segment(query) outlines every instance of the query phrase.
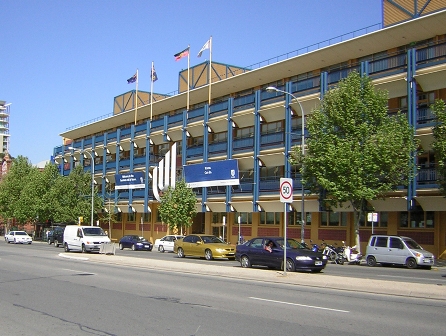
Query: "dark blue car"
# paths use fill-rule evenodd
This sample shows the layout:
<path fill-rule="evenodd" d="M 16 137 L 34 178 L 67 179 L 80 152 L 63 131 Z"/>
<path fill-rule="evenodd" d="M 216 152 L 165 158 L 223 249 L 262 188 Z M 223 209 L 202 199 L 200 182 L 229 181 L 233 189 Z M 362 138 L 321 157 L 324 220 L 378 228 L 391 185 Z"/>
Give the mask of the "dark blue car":
<path fill-rule="evenodd" d="M 143 237 L 142 237 L 135 235 L 127 235 L 123 237 L 122 237 L 119 242 L 119 249 L 121 250 L 124 248 L 130 248 L 133 250 L 144 250 L 151 251 L 153 247 L 152 243 L 148 241 Z"/>
<path fill-rule="evenodd" d="M 258 237 L 250 240 L 241 245 L 237 245 L 235 257 L 241 264 L 241 266 L 246 268 L 254 265 L 263 266 L 270 268 L 283 269 L 284 252 L 283 248 L 284 244 L 284 237 Z M 306 270 L 314 272 L 320 272 L 326 267 L 327 261 L 327 257 L 320 252 L 314 252 L 306 248 L 294 239 L 288 238 L 286 245 L 286 271 Z"/>

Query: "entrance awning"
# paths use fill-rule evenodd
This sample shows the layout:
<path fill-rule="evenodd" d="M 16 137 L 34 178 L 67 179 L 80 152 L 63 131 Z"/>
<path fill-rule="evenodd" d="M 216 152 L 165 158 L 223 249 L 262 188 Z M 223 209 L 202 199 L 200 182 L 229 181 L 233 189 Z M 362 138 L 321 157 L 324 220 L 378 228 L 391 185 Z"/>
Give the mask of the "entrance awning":
<path fill-rule="evenodd" d="M 446 211 L 446 198 L 442 196 L 418 196 L 417 198 L 416 196 L 416 201 L 421 205 L 424 211 Z"/>
<path fill-rule="evenodd" d="M 406 198 L 402 197 L 391 197 L 384 200 L 370 200 L 369 202 L 375 209 L 375 211 L 384 211 L 388 212 L 397 211 L 407 211 L 407 202 Z"/>

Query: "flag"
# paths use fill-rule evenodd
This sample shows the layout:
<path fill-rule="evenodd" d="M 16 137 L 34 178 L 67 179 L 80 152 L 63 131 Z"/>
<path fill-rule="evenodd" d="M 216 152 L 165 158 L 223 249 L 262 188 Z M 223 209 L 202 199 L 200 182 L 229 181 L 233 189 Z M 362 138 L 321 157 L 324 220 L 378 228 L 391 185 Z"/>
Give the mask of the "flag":
<path fill-rule="evenodd" d="M 203 46 L 199 52 L 197 56 L 197 57 L 201 57 L 203 51 L 210 48 L 210 38 Z"/>
<path fill-rule="evenodd" d="M 151 74 L 151 78 L 152 82 L 154 82 L 158 80 L 157 74 L 153 65 L 152 64 Z"/>
<path fill-rule="evenodd" d="M 189 47 L 187 47 L 187 48 L 180 52 L 174 55 L 176 61 L 180 60 L 180 59 L 189 55 Z"/>
<path fill-rule="evenodd" d="M 137 74 L 136 72 L 133 76 L 128 79 L 127 80 L 128 84 L 133 83 L 137 81 Z"/>

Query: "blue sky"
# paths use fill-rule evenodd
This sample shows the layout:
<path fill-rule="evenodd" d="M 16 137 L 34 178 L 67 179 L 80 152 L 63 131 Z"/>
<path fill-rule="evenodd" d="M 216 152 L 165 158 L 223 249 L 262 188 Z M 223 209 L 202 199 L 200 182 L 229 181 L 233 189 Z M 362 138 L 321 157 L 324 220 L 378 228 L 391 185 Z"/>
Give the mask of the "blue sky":
<path fill-rule="evenodd" d="M 256 0 L 196 0 L 192 1 L 142 0 L 0 0 L 0 99 L 12 104 L 10 119 L 10 152 L 12 156 L 24 155 L 34 164 L 50 158 L 54 147 L 63 144 L 60 134 L 68 128 L 112 112 L 114 97 L 135 88 L 135 84 L 127 84 L 127 79 L 139 69 L 139 90 L 150 91 L 150 67 L 153 60 L 158 78 L 154 85 L 154 92 L 166 94 L 178 90 L 178 73 L 187 67 L 187 59 L 175 61 L 173 55 L 190 45 L 191 55 L 191 67 L 208 59 L 210 53 L 206 50 L 200 59 L 195 56 L 212 34 L 212 61 L 244 67 L 381 22 L 382 0 Z"/>

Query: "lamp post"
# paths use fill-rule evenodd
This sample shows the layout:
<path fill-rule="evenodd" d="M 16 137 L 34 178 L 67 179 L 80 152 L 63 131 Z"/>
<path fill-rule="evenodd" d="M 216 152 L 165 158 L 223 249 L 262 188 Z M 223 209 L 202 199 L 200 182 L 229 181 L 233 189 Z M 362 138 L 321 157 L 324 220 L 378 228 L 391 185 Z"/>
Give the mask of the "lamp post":
<path fill-rule="evenodd" d="M 300 107 L 302 114 L 301 133 L 301 144 L 302 158 L 305 154 L 305 133 L 304 135 L 305 127 L 305 118 L 304 120 L 305 115 L 304 110 L 300 102 L 297 97 L 290 93 L 271 86 L 266 88 L 266 91 L 271 92 L 278 92 L 283 93 L 290 96 L 297 101 Z M 301 240 L 302 244 L 304 242 L 305 222 L 305 212 L 304 208 L 305 194 L 302 176 L 303 176 L 303 163 L 300 171 L 302 171 L 301 176 L 301 183 L 302 187 L 301 198 Z M 288 106 L 289 108 L 289 103 Z M 286 217 L 286 212 L 285 215 Z"/>
<path fill-rule="evenodd" d="M 91 159 L 91 218 L 90 225 L 93 226 L 94 226 L 94 181 L 94 174 L 95 166 L 93 154 L 85 150 L 82 150 L 81 153 L 85 153 L 89 155 Z M 73 147 L 69 147 L 69 149 L 74 150 L 76 149 Z"/>

